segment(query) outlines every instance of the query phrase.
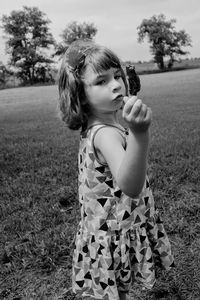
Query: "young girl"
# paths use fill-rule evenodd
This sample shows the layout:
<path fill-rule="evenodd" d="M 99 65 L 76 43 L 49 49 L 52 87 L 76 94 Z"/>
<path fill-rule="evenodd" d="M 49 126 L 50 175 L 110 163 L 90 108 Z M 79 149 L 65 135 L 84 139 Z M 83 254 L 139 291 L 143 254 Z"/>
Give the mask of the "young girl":
<path fill-rule="evenodd" d="M 149 129 L 151 121 L 151 110 L 135 96 L 129 97 L 128 92 L 128 86 L 122 66 L 117 56 L 107 48 L 97 45 L 90 41 L 76 41 L 69 47 L 64 56 L 60 70 L 59 80 L 60 109 L 64 120 L 70 129 L 81 129 L 79 155 L 79 198 L 81 209 L 81 219 L 76 237 L 76 247 L 74 251 L 72 284 L 74 292 L 81 296 L 89 296 L 93 299 L 125 300 L 132 282 L 136 281 L 142 283 L 146 288 L 151 288 L 155 282 L 155 265 L 161 265 L 167 269 L 171 268 L 173 261 L 170 244 L 162 223 L 155 209 L 153 198 L 146 175 L 149 138 Z M 118 112 L 123 105 L 122 115 L 129 129 L 124 129 L 117 120 Z"/>

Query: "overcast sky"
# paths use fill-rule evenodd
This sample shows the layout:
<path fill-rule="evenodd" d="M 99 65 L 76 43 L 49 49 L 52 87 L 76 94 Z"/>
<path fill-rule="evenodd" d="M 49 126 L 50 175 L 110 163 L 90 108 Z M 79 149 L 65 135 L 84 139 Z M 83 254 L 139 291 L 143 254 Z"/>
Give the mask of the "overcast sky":
<path fill-rule="evenodd" d="M 187 48 L 190 52 L 190 57 L 200 57 L 200 0 L 5 0 L 1 0 L 0 9 L 0 18 L 4 14 L 9 15 L 12 10 L 20 10 L 25 6 L 31 7 L 36 6 L 49 18 L 51 22 L 49 26 L 52 33 L 57 42 L 61 41 L 60 35 L 65 27 L 72 21 L 94 23 L 98 30 L 95 41 L 109 47 L 117 53 L 122 60 L 130 60 L 135 62 L 139 60 L 143 61 L 147 61 L 151 59 L 149 49 L 149 45 L 147 42 L 140 44 L 137 41 L 137 26 L 139 26 L 144 18 L 148 18 L 163 13 L 168 19 L 175 18 L 176 20 L 175 28 L 178 30 L 185 29 L 192 39 L 192 48 Z M 7 62 L 7 58 L 5 55 L 5 42 L 2 29 L 0 29 L 0 61 Z"/>

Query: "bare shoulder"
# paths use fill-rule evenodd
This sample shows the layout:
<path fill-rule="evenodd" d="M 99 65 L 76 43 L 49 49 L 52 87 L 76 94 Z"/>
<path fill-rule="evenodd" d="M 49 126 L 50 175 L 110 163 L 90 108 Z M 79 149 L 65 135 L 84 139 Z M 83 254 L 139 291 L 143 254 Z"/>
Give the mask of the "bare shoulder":
<path fill-rule="evenodd" d="M 117 177 L 118 171 L 124 157 L 125 151 L 125 140 L 120 130 L 114 127 L 108 126 L 105 127 L 102 127 L 96 134 L 94 141 L 94 146 L 96 150 L 97 154 L 97 155 L 100 159 L 101 162 L 106 163 L 109 167 L 114 178 L 116 179 Z"/>
<path fill-rule="evenodd" d="M 102 127 L 97 133 L 95 136 L 94 140 L 94 144 L 95 148 L 100 150 L 105 147 L 111 148 L 113 149 L 116 147 L 121 147 L 121 145 L 124 149 L 125 141 L 122 135 L 118 129 L 114 127 L 108 126 L 105 127 Z"/>

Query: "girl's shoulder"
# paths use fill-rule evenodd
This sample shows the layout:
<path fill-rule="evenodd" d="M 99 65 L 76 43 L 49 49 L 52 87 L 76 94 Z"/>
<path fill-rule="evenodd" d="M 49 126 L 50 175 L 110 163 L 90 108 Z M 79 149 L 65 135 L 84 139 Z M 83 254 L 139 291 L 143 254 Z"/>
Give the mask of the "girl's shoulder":
<path fill-rule="evenodd" d="M 84 135 L 85 137 L 95 133 L 96 134 L 99 130 L 103 128 L 106 129 L 111 129 L 111 128 L 117 131 L 121 134 L 126 135 L 128 135 L 128 129 L 119 124 L 117 125 L 110 124 L 96 123 L 98 124 L 94 124 L 88 127 L 85 131 L 81 133 L 83 137 Z"/>
<path fill-rule="evenodd" d="M 87 145 L 87 148 L 89 151 L 94 153 L 97 160 L 99 162 L 104 165 L 106 164 L 106 163 L 99 152 L 98 146 L 97 148 L 96 145 L 96 140 L 99 136 L 98 133 L 105 135 L 107 143 L 108 142 L 113 138 L 109 139 L 109 135 L 111 137 L 112 134 L 118 135 L 120 142 L 125 150 L 127 144 L 126 140 L 126 136 L 128 135 L 128 130 L 120 125 L 103 124 L 99 123 L 98 124 L 94 124 L 90 126 L 86 130 L 81 133 L 81 139 L 82 143 L 81 144 Z"/>
<path fill-rule="evenodd" d="M 126 136 L 128 135 L 128 129 L 119 124 L 120 125 L 116 125 L 99 123 L 98 124 L 94 124 L 88 127 L 85 131 L 81 132 L 81 138 L 85 138 L 90 140 L 93 142 L 95 137 L 99 131 L 103 129 L 103 132 L 108 135 L 109 135 L 109 132 L 116 132 L 121 136 L 124 141 L 126 140 Z"/>

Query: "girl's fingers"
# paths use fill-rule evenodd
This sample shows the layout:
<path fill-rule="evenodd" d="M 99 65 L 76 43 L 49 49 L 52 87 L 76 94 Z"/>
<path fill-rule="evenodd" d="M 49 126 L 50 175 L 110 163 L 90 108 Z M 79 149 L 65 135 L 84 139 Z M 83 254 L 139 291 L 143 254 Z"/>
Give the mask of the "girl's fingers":
<path fill-rule="evenodd" d="M 130 115 L 134 118 L 138 117 L 141 113 L 142 116 L 143 105 L 144 105 L 140 99 L 137 99 L 137 100 L 134 104 L 131 110 Z"/>
<path fill-rule="evenodd" d="M 128 100 L 130 98 L 128 96 L 124 96 L 123 99 L 125 105 Z"/>
<path fill-rule="evenodd" d="M 123 111 L 123 115 L 126 116 L 130 115 L 132 110 L 135 106 L 136 102 L 138 102 L 138 100 L 136 96 L 133 96 L 133 97 L 126 99 L 128 97 L 124 97 L 126 102 L 125 103 Z"/>
<path fill-rule="evenodd" d="M 139 132 L 143 132 L 147 130 L 149 127 L 151 123 L 151 109 L 147 107 L 141 110 L 141 114 L 139 113 L 140 114 L 136 117 L 135 122 L 135 124 L 134 129 Z"/>
<path fill-rule="evenodd" d="M 147 112 L 144 120 L 146 123 L 150 123 L 152 119 L 152 112 L 150 108 L 147 108 Z"/>
<path fill-rule="evenodd" d="M 124 114 L 128 114 L 130 113 L 132 108 L 137 100 L 137 96 L 132 96 L 134 97 L 125 97 L 123 98 L 124 104 L 125 102 L 124 108 L 123 110 Z"/>
<path fill-rule="evenodd" d="M 125 104 L 123 110 L 123 116 L 125 120 L 129 123 L 131 127 L 135 127 L 135 129 L 140 130 L 138 131 L 145 130 L 149 127 L 149 126 L 151 122 L 152 112 L 151 114 L 151 109 L 139 99 L 138 100 L 136 96 L 134 96 L 130 98 L 124 96 L 124 100 Z"/>
<path fill-rule="evenodd" d="M 128 101 L 131 105 L 132 102 L 132 104 L 137 100 L 137 96 L 133 96 L 129 97 L 128 96 L 124 96 L 123 99 L 124 103 L 126 104 Z"/>
<path fill-rule="evenodd" d="M 141 103 L 135 103 L 137 104 L 136 109 L 133 115 L 134 115 L 134 117 L 139 119 L 142 120 L 146 117 L 147 109 L 147 107 L 145 103 L 144 105 L 141 101 Z"/>

